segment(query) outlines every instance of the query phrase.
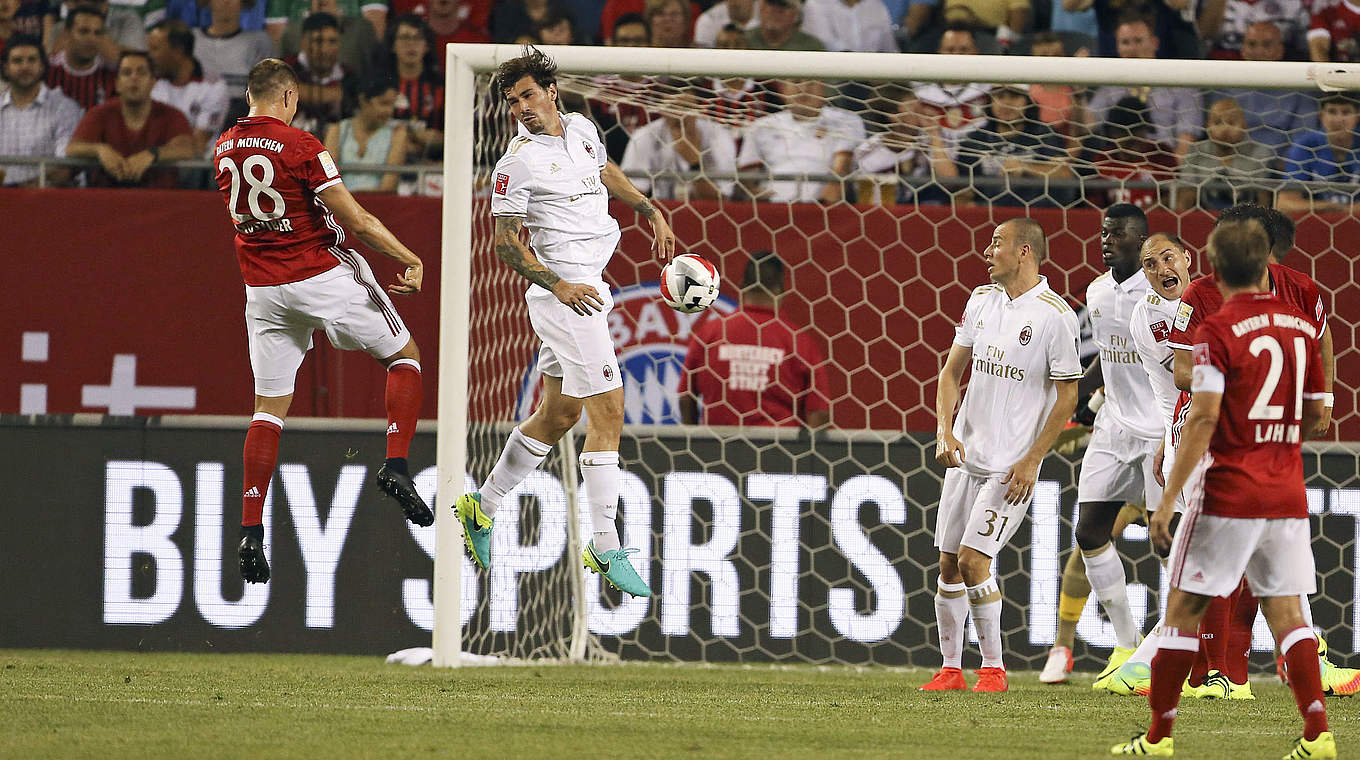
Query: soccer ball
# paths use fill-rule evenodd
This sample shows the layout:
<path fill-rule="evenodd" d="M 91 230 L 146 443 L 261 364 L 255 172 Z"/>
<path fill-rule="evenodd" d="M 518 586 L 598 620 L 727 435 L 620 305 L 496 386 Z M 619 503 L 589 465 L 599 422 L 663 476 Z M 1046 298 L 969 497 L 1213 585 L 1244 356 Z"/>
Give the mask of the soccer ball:
<path fill-rule="evenodd" d="M 704 310 L 713 303 L 719 292 L 720 279 L 716 267 L 696 254 L 679 254 L 661 270 L 660 291 L 661 299 L 669 306 L 683 313 L 694 313 Z"/>

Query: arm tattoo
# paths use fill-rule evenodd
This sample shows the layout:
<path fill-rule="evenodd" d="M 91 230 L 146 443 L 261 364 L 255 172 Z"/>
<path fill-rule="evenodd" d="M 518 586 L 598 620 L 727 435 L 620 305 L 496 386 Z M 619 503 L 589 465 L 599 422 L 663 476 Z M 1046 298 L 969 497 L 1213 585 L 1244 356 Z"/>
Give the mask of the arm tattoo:
<path fill-rule="evenodd" d="M 561 278 L 549 270 L 532 256 L 519 240 L 519 233 L 523 220 L 515 217 L 495 217 L 495 250 L 498 257 L 521 276 L 531 282 L 551 291 Z"/>
<path fill-rule="evenodd" d="M 650 200 L 645 197 L 631 207 L 641 215 L 649 220 L 655 216 L 657 210 Z"/>

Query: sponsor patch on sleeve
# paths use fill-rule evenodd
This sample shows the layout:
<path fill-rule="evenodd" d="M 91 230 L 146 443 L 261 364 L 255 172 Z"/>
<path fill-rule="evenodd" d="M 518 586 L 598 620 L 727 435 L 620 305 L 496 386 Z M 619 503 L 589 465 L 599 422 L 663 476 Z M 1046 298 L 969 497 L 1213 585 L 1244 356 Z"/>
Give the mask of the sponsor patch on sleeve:
<path fill-rule="evenodd" d="M 1159 321 L 1149 326 L 1150 330 L 1154 337 L 1158 342 L 1164 342 L 1170 338 L 1171 331 L 1164 319 Z"/>
<path fill-rule="evenodd" d="M 317 154 L 317 158 L 327 178 L 332 179 L 339 176 L 338 168 L 328 151 L 324 150 Z"/>
<path fill-rule="evenodd" d="M 1183 303 L 1179 306 L 1174 323 L 1174 329 L 1183 331 L 1187 328 L 1194 310 L 1193 306 L 1187 303 Z"/>
<path fill-rule="evenodd" d="M 508 174 L 502 173 L 497 173 L 494 185 L 494 193 L 498 195 L 505 195 L 508 190 L 509 177 Z"/>

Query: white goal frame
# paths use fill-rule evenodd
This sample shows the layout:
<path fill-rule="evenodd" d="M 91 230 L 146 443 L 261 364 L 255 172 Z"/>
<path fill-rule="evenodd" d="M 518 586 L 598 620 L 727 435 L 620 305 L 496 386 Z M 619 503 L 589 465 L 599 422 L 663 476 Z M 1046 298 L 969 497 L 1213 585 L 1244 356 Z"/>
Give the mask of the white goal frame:
<path fill-rule="evenodd" d="M 581 46 L 542 46 L 564 73 L 699 76 L 747 75 L 877 81 L 990 82 L 1006 71 L 1011 80 L 1039 84 L 1217 87 L 1335 91 L 1360 88 L 1360 65 L 1275 62 L 1005 56 L 634 48 Z M 470 302 L 474 184 L 474 125 L 476 76 L 522 54 L 517 45 L 451 44 L 446 47 L 445 143 L 444 147 L 437 442 L 436 555 L 434 563 L 434 666 L 458 666 L 463 643 L 460 623 L 462 532 L 450 506 L 463 491 L 467 457 Z"/>

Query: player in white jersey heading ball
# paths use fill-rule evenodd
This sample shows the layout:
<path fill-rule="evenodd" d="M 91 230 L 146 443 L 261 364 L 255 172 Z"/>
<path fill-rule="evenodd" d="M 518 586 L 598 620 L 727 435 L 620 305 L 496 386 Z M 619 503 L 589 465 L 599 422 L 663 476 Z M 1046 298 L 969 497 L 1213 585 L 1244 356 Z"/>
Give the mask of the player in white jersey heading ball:
<path fill-rule="evenodd" d="M 492 521 L 504 497 L 540 465 L 553 446 L 588 411 L 588 426 L 580 464 L 594 533 L 583 554 L 584 564 L 616 587 L 635 596 L 651 596 L 650 588 L 627 559 L 632 550 L 622 548 L 615 523 L 620 486 L 618 450 L 624 415 L 622 380 L 608 324 L 608 314 L 613 304 L 602 274 L 620 239 L 619 227 L 608 211 L 609 195 L 623 200 L 651 223 L 656 254 L 667 261 L 674 252 L 674 234 L 659 211 L 608 158 L 594 124 L 584 115 L 559 111 L 555 63 L 540 51 L 526 46 L 523 55 L 500 65 L 492 81 L 493 92 L 504 99 L 520 130 L 495 168 L 491 210 L 495 220 L 494 246 L 498 257 L 530 283 L 525 296 L 533 329 L 542 342 L 537 365 L 543 377 L 542 401 L 531 417 L 512 431 L 503 452 L 479 492 L 462 495 L 455 504 L 472 559 L 484 569 L 490 565 Z M 530 245 L 521 242 L 521 227 L 529 228 Z"/>
<path fill-rule="evenodd" d="M 1038 221 L 1020 217 L 999 224 L 984 255 L 992 282 L 972 292 L 937 384 L 937 460 L 947 468 L 939 504 L 934 544 L 940 549 L 940 572 L 935 603 L 943 667 L 922 690 L 962 690 L 968 688 L 960 668 L 967 619 L 972 613 L 983 661 L 974 691 L 1007 691 L 1008 684 L 1002 656 L 1000 588 L 990 568 L 994 557 L 1016 531 L 1027 512 L 1042 459 L 1075 409 L 1081 369 L 1077 351 L 1078 321 L 1071 307 L 1050 289 L 1039 269 L 1047 254 L 1046 236 Z M 971 380 L 955 419 L 964 370 L 972 365 Z"/>
<path fill-rule="evenodd" d="M 1087 580 L 1114 627 L 1116 646 L 1107 665 L 1096 682 L 1097 689 L 1128 659 L 1141 640 L 1141 626 L 1134 620 L 1127 597 L 1124 565 L 1110 538 L 1118 516 L 1125 503 L 1155 504 L 1160 496 L 1153 458 L 1161 441 L 1164 427 L 1128 327 L 1133 308 L 1147 297 L 1148 282 L 1141 270 L 1141 248 L 1149 233 L 1145 213 L 1133 204 L 1115 204 L 1104 212 L 1101 230 L 1102 261 L 1110 270 L 1096 278 L 1087 289 L 1087 305 L 1099 354 L 1088 368 L 1082 382 L 1083 392 L 1104 386 L 1105 402 L 1095 417 L 1091 439 L 1084 456 L 1078 486 L 1079 517 L 1075 538 L 1085 564 Z"/>

